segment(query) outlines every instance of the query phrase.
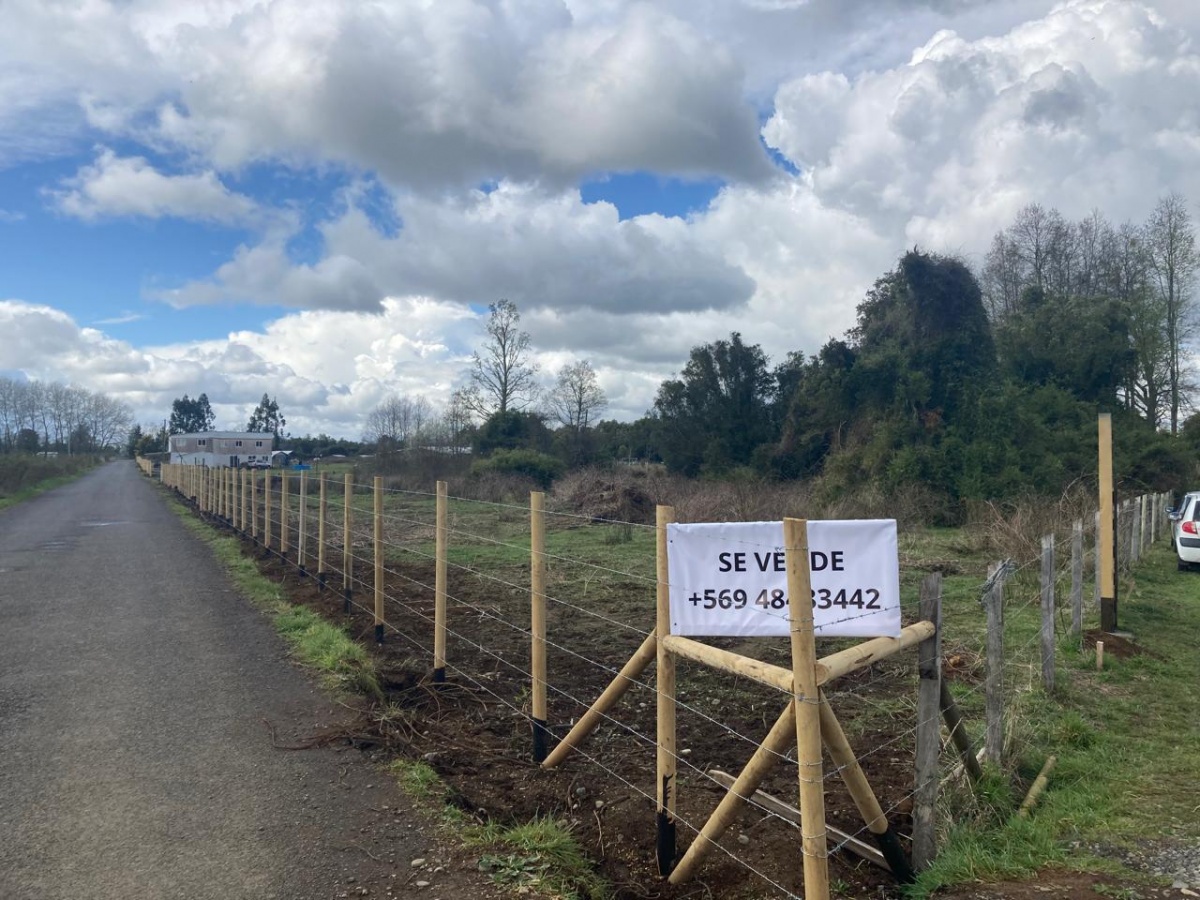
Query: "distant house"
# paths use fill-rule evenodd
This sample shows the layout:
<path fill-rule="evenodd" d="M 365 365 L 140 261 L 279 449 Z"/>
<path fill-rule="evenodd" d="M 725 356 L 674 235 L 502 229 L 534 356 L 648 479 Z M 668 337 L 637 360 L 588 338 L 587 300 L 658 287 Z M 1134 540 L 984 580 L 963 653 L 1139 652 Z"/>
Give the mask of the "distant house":
<path fill-rule="evenodd" d="M 268 467 L 271 462 L 272 446 L 274 437 L 272 433 L 215 431 L 198 433 L 170 435 L 168 441 L 170 463 L 207 466 L 211 468 L 234 467 Z"/>

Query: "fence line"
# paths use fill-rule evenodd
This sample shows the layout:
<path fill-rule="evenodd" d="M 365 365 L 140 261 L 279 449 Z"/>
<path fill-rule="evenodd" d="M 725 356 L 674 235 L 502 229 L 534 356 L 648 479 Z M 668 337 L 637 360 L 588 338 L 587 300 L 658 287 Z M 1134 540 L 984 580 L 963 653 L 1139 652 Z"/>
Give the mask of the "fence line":
<path fill-rule="evenodd" d="M 906 601 L 906 616 L 939 623 L 921 645 L 916 670 L 891 661 L 873 663 L 863 679 L 817 697 L 815 681 L 801 691 L 799 673 L 816 671 L 817 655 L 793 648 L 788 684 L 794 682 L 792 739 L 804 741 L 819 733 L 832 753 L 841 748 L 832 769 L 822 772 L 818 743 L 816 755 L 810 742 L 797 759 L 778 744 L 720 721 L 677 693 L 674 674 L 676 655 L 662 625 L 666 580 L 662 553 L 655 577 L 546 550 L 547 524 L 557 518 L 594 524 L 655 528 L 658 542 L 664 541 L 666 519 L 653 526 L 545 511 L 543 495 L 535 491 L 528 506 L 450 497 L 440 481 L 433 493 L 387 489 L 377 475 L 369 489 L 346 475 L 340 498 L 332 495 L 322 474 L 314 504 L 304 471 L 294 483 L 292 473 L 228 472 L 162 465 L 159 476 L 163 483 L 192 501 L 199 513 L 225 523 L 273 557 L 325 588 L 327 576 L 342 575 L 343 609 L 370 617 L 378 643 L 390 634 L 432 657 L 431 681 L 442 684 L 450 672 L 527 720 L 535 762 L 544 760 L 557 727 L 553 717 L 561 709 L 548 695 L 581 708 L 595 707 L 578 689 L 566 688 L 552 662 L 565 658 L 603 673 L 612 686 L 654 694 L 658 735 L 654 737 L 616 713 L 617 699 L 596 717 L 642 746 L 656 746 L 658 776 L 653 790 L 643 790 L 617 770 L 626 760 L 610 763 L 572 743 L 571 750 L 657 807 L 659 871 L 676 881 L 675 823 L 680 823 L 697 837 L 678 865 L 689 864 L 710 845 L 787 896 L 796 896 L 778 877 L 756 869 L 718 840 L 731 818 L 729 807 L 701 828 L 681 817 L 675 803 L 680 773 L 728 787 L 675 744 L 675 707 L 756 748 L 752 763 L 794 766 L 801 796 L 840 775 L 865 820 L 857 831 L 842 832 L 815 820 L 800 828 L 807 897 L 828 894 L 827 859 L 841 849 L 864 853 L 859 836 L 881 834 L 872 827 L 911 800 L 914 804 L 913 864 L 920 868 L 936 856 L 934 813 L 938 785 L 943 781 L 943 747 L 982 735 L 985 755 L 1000 762 L 1008 736 L 1003 712 L 1026 691 L 1036 689 L 1032 646 L 1041 645 L 1041 690 L 1053 692 L 1059 613 L 1069 613 L 1069 634 L 1080 640 L 1084 624 L 1097 610 L 1082 603 L 1084 577 L 1089 564 L 1098 586 L 1099 546 L 1084 539 L 1099 536 L 1098 521 L 1076 521 L 1061 541 L 1071 552 L 1056 556 L 1057 536 L 1047 535 L 1039 558 L 998 566 L 981 588 L 943 595 L 939 577 L 936 607 L 930 604 L 932 588 L 922 587 L 919 613 Z M 836 742 L 837 721 L 829 702 L 870 701 L 870 694 L 903 681 L 902 672 L 917 676 L 917 721 L 857 752 Z M 951 595 L 957 604 L 981 595 L 988 624 L 986 678 L 955 693 L 945 690 L 939 611 Z M 639 591 L 655 585 L 659 638 L 649 627 L 649 596 L 643 601 L 644 627 L 615 618 L 607 604 L 590 605 L 561 596 L 551 587 L 557 577 L 566 586 L 579 571 L 592 572 L 596 578 L 615 578 Z M 546 616 L 551 609 L 583 615 L 639 636 L 656 650 L 635 672 L 582 652 L 571 625 Z M 1165 495 L 1149 495 L 1119 504 L 1114 511 L 1117 570 L 1127 573 L 1159 537 Z M 913 788 L 887 807 L 868 804 L 864 763 L 888 747 L 915 745 Z M 448 587 L 449 571 L 527 597 L 528 625 L 509 618 L 500 610 L 513 608 L 509 599 L 475 602 Z M 508 698 L 482 674 L 470 673 L 472 656 L 458 657 L 464 646 L 511 673 L 529 692 L 529 708 Z M 973 704 L 981 692 L 987 696 L 985 721 L 965 729 L 950 723 L 942 697 Z M 471 632 L 498 627 L 527 643 L 528 663 L 512 660 L 502 645 L 493 650 Z M 1004 586 L 1018 584 L 1039 565 L 1040 627 L 1030 627 L 1028 605 Z M 721 802 L 748 803 L 757 811 L 797 828 L 773 806 L 737 790 Z M 497 537 L 457 519 L 478 509 L 496 514 Z M 387 509 L 388 501 L 433 506 L 433 524 L 408 514 L 404 507 Z M 405 572 L 405 557 L 433 566 L 433 583 Z M 418 590 L 418 600 L 408 599 L 388 588 L 397 583 Z M 356 601 L 355 590 L 374 589 L 374 606 Z M 433 627 L 428 643 L 408 626 L 418 623 Z M 655 683 L 638 677 L 656 655 Z M 518 574 L 511 558 L 525 557 L 528 581 Z M 827 708 L 818 728 L 799 721 Z M 397 540 L 397 530 L 407 527 L 430 531 Z M 405 613 L 403 629 L 387 614 L 390 606 Z M 479 560 L 515 574 L 499 575 L 475 565 Z M 936 725 L 945 716 L 950 734 L 944 742 Z M 513 526 L 512 511 L 530 517 L 521 527 Z M 355 577 L 368 561 L 372 564 L 371 578 Z M 1004 648 L 1006 628 L 1019 638 Z M 1029 672 L 1029 684 L 1023 687 L 1014 676 Z M 366 506 L 353 501 L 370 497 L 370 520 Z M 340 530 L 329 518 L 341 511 Z M 600 649 L 604 639 L 593 637 L 592 650 Z M 820 802 L 800 802 L 801 813 Z M 316 572 L 306 565 L 316 555 Z M 552 636 L 566 626 L 563 640 Z M 468 508 L 454 513 L 451 503 Z M 491 548 L 490 556 L 472 548 Z"/>

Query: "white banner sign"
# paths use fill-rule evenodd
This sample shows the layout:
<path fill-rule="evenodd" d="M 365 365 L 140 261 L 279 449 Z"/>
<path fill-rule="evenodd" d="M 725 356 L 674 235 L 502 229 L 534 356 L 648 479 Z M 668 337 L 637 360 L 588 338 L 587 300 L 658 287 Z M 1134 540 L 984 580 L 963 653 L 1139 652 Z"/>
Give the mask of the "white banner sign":
<path fill-rule="evenodd" d="M 750 523 L 668 524 L 671 634 L 691 636 L 788 636 L 790 629 L 787 598 L 787 581 L 782 522 L 754 522 Z M 895 520 L 808 521 L 813 617 L 818 636 L 874 637 L 899 635 L 901 627 L 897 535 Z"/>

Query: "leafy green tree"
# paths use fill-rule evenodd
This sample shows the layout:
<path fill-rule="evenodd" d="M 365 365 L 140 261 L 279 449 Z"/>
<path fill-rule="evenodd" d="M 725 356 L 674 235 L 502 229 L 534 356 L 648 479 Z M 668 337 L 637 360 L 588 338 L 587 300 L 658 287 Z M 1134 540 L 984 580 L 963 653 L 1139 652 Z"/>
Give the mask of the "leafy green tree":
<path fill-rule="evenodd" d="M 184 434 L 211 431 L 216 418 L 206 393 L 201 393 L 196 399 L 190 399 L 187 394 L 173 401 L 172 410 L 168 426 L 169 434 Z"/>
<path fill-rule="evenodd" d="M 774 398 L 774 381 L 768 367 L 768 359 L 759 345 L 744 345 L 740 333 L 734 332 L 730 338 L 693 348 L 679 379 L 665 381 L 659 388 L 653 411 L 658 423 L 658 445 L 664 461 L 671 470 L 689 475 L 705 472 L 718 473 L 751 463 L 756 449 L 773 438 L 771 403 Z"/>
<path fill-rule="evenodd" d="M 473 446 L 475 453 L 484 457 L 499 450 L 531 450 L 544 454 L 551 448 L 552 436 L 541 416 L 535 413 L 511 411 L 503 413 L 498 411 L 488 418 L 475 432 Z"/>
<path fill-rule="evenodd" d="M 283 431 L 286 421 L 275 399 L 264 393 L 262 399 L 252 412 L 246 428 L 250 432 L 269 433 L 273 434 L 273 449 L 279 449 L 281 440 L 285 436 Z"/>
<path fill-rule="evenodd" d="M 126 455 L 132 458 L 138 456 L 140 446 L 142 445 L 145 436 L 141 427 L 139 424 L 134 424 L 130 430 L 126 440 L 125 449 Z"/>

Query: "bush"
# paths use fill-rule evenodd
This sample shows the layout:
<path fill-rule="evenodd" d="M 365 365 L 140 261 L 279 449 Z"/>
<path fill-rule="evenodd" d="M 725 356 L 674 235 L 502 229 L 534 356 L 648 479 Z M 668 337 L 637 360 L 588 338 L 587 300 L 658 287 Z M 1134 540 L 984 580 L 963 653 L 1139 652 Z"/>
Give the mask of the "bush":
<path fill-rule="evenodd" d="M 471 470 L 473 476 L 489 474 L 503 474 L 524 476 L 532 480 L 543 488 L 548 488 L 555 478 L 561 475 L 564 469 L 563 463 L 554 457 L 534 450 L 498 450 L 487 459 L 476 462 Z"/>

